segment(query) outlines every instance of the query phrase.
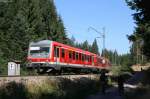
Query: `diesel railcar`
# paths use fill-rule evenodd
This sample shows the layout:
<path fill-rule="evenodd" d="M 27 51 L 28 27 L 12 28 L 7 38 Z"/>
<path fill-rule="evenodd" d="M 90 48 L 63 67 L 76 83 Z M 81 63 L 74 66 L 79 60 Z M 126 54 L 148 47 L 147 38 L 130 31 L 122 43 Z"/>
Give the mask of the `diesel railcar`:
<path fill-rule="evenodd" d="M 27 68 L 34 69 L 35 69 L 40 73 L 41 73 L 57 72 L 61 73 L 63 71 L 70 71 L 81 72 L 81 70 L 89 70 L 89 71 L 105 69 L 110 67 L 110 65 L 109 60 L 105 58 L 95 54 L 88 51 L 83 50 L 78 48 L 72 47 L 65 44 L 64 44 L 49 40 L 44 40 L 36 42 L 31 42 L 29 45 L 28 55 L 27 60 L 28 58 L 28 63 Z"/>

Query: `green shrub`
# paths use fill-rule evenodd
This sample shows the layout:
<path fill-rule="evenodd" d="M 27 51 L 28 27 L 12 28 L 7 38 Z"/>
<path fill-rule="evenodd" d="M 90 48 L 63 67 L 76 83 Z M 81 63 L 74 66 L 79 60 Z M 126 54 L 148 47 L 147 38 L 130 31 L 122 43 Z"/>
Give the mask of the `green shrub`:
<path fill-rule="evenodd" d="M 112 66 L 111 71 L 114 76 L 122 75 L 123 74 L 129 74 L 133 71 L 132 70 L 129 66 Z"/>
<path fill-rule="evenodd" d="M 7 64 L 6 60 L 2 59 L 2 57 L 0 57 L 0 75 L 7 75 L 7 65 L 6 62 Z"/>

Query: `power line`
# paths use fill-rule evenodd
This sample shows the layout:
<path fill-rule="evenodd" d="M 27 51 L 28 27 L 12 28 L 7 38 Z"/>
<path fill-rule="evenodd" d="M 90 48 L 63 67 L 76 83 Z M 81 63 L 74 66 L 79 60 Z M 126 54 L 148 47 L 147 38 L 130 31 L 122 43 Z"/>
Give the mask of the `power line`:
<path fill-rule="evenodd" d="M 89 32 L 90 30 L 91 29 L 98 33 L 99 35 L 100 33 L 100 37 L 95 37 L 98 38 L 103 38 L 103 46 L 104 56 L 105 58 L 105 38 L 106 40 L 105 33 L 105 27 L 103 27 L 102 31 L 104 32 L 100 32 L 96 29 L 90 26 L 88 29 Z"/>

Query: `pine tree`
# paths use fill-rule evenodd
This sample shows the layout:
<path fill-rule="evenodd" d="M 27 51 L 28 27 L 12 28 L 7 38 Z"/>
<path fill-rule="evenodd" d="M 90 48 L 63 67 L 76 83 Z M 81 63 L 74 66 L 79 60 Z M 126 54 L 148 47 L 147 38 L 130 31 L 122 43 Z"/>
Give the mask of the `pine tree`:
<path fill-rule="evenodd" d="M 83 42 L 82 47 L 83 50 L 89 51 L 89 45 L 87 40 Z"/>
<path fill-rule="evenodd" d="M 0 7 L 2 7 L 4 8 L 1 8 L 0 13 L 0 21 L 1 19 L 0 26 L 0 49 L 3 53 L 3 58 L 8 58 L 11 51 L 12 50 L 7 47 L 9 46 L 11 42 L 9 42 L 9 39 L 10 37 L 13 38 L 9 35 L 12 33 L 9 33 L 9 27 L 10 29 L 12 22 L 13 24 L 13 19 L 15 16 L 18 10 L 17 11 L 17 6 L 14 6 L 18 4 L 18 1 L 17 0 L 13 0 L 13 2 L 9 3 L 0 2 L 0 6 L 1 5 Z"/>
<path fill-rule="evenodd" d="M 100 55 L 99 50 L 96 39 L 95 39 L 92 45 L 91 52 L 95 53 L 96 54 Z"/>
<path fill-rule="evenodd" d="M 28 35 L 29 33 L 31 37 L 30 40 L 43 39 L 44 39 L 44 35 L 45 37 L 44 32 L 45 34 L 44 29 L 44 24 L 42 23 L 42 19 L 41 10 L 39 6 L 40 5 L 40 1 L 38 0 L 24 0 L 21 2 L 21 6 L 23 6 L 21 10 L 22 10 L 23 14 L 25 17 L 28 24 L 28 30 L 27 28 Z"/>
<path fill-rule="evenodd" d="M 64 25 L 62 20 L 60 16 L 58 18 L 57 27 L 57 31 L 58 35 L 59 35 L 57 40 L 56 41 L 66 44 L 67 44 L 67 37 Z M 74 40 L 74 42 L 75 42 L 75 41 Z"/>
<path fill-rule="evenodd" d="M 3 57 L 3 53 L 0 49 L 0 74 L 5 74 L 7 70 L 7 67 L 4 65 L 6 65 L 6 61 Z"/>
<path fill-rule="evenodd" d="M 68 40 L 67 44 L 71 46 L 76 47 L 75 43 L 76 43 L 75 37 L 73 36 Z"/>
<path fill-rule="evenodd" d="M 18 13 L 14 19 L 10 29 L 9 30 L 10 32 L 8 42 L 12 42 L 7 45 L 9 45 L 8 48 L 11 49 L 9 56 L 9 59 L 12 60 L 24 60 L 26 58 L 27 54 L 27 49 L 30 39 L 31 35 L 27 33 L 29 32 L 25 30 L 28 30 L 28 25 L 24 17 L 21 13 Z"/>
<path fill-rule="evenodd" d="M 42 20 L 44 24 L 44 27 L 45 39 L 54 40 L 55 40 L 56 36 L 55 38 L 54 32 L 56 31 L 56 27 L 57 19 L 56 9 L 54 5 L 53 0 L 39 0 L 40 2 L 41 13 L 40 13 L 42 16 Z"/>
<path fill-rule="evenodd" d="M 117 62 L 118 58 L 118 54 L 116 50 L 115 50 L 113 54 L 114 58 L 114 63 L 115 65 L 119 62 Z"/>
<path fill-rule="evenodd" d="M 40 0 L 40 4 L 42 17 L 42 20 L 45 28 L 44 29 L 45 39 L 47 39 L 60 42 L 63 43 L 65 43 L 66 44 L 68 39 L 66 33 L 64 25 L 62 20 L 60 16 L 58 16 L 55 5 L 54 6 L 54 1 L 52 0 Z"/>

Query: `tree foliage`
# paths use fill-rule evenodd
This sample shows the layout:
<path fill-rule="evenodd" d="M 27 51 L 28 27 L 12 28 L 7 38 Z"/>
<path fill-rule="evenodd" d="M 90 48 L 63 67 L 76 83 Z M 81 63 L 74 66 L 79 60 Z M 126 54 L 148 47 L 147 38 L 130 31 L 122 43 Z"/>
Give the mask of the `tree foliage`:
<path fill-rule="evenodd" d="M 133 15 L 133 17 L 137 26 L 135 29 L 134 33 L 127 38 L 132 41 L 135 46 L 134 42 L 135 43 L 139 42 L 138 43 L 141 47 L 138 49 L 142 51 L 139 51 L 146 56 L 149 61 L 150 57 L 150 38 L 149 40 L 150 36 L 150 16 L 149 1 L 147 0 L 126 0 L 126 1 L 128 5 L 131 9 L 136 11 Z"/>
<path fill-rule="evenodd" d="M 106 50 L 102 50 L 101 56 L 106 56 L 104 57 L 108 58 L 112 65 L 113 66 L 132 66 L 130 65 L 134 64 L 132 60 L 131 61 L 132 55 L 130 53 L 124 54 L 118 54 L 118 52 L 116 50 L 112 51 L 113 50 L 104 49 Z"/>
<path fill-rule="evenodd" d="M 4 60 L 6 63 L 11 60 L 20 60 L 23 64 L 26 60 L 27 53 L 28 47 L 29 42 L 37 40 L 49 39 L 50 40 L 57 41 L 63 43 L 67 43 L 67 37 L 64 25 L 62 20 L 60 16 L 58 15 L 57 14 L 55 5 L 53 0 L 11 0 L 11 2 L 0 2 L 0 54 L 1 52 L 0 61 L 0 65 L 3 66 Z"/>
<path fill-rule="evenodd" d="M 95 39 L 91 47 L 91 52 L 96 53 L 94 54 L 99 54 L 100 56 L 99 50 L 96 39 Z"/>
<path fill-rule="evenodd" d="M 84 43 L 79 43 L 75 41 L 75 38 L 70 38 L 72 39 L 67 38 L 67 34 L 66 33 L 64 24 L 62 19 L 60 15 L 57 14 L 56 8 L 53 0 L 11 0 L 11 2 L 0 2 L 0 63 L 1 67 L 0 69 L 3 70 L 3 66 L 5 68 L 7 62 L 10 61 L 14 60 L 18 60 L 22 62 L 21 64 L 25 63 L 26 61 L 28 46 L 29 42 L 34 41 L 36 41 L 46 39 L 56 41 L 61 43 L 68 44 L 72 46 L 80 48 L 84 50 L 91 51 L 96 54 L 99 54 L 96 39 L 91 46 L 88 42 L 89 41 L 82 42 Z"/>

